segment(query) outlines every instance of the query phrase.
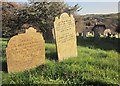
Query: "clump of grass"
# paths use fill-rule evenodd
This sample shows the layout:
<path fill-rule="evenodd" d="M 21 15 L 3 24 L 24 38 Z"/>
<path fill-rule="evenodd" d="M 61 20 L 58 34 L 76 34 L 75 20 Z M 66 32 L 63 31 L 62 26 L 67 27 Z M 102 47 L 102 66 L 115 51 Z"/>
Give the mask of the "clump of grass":
<path fill-rule="evenodd" d="M 85 46 L 79 45 L 77 49 L 78 51 L 78 56 L 76 57 L 70 58 L 65 60 L 61 62 L 57 62 L 56 60 L 50 58 L 56 58 L 56 48 L 54 44 L 47 44 L 46 42 L 45 46 L 46 52 L 46 64 L 38 66 L 38 67 L 24 72 L 13 74 L 9 74 L 5 72 L 2 72 L 2 77 L 3 75 L 2 82 L 4 84 L 28 84 L 26 85 L 35 84 L 70 84 L 89 85 L 111 85 L 120 85 L 119 81 L 119 77 L 118 75 L 120 68 L 118 62 L 119 59 L 118 58 L 119 53 L 113 50 L 106 51 L 102 49 L 98 48 L 90 48 L 89 46 Z M 52 55 L 50 54 L 53 53 Z"/>

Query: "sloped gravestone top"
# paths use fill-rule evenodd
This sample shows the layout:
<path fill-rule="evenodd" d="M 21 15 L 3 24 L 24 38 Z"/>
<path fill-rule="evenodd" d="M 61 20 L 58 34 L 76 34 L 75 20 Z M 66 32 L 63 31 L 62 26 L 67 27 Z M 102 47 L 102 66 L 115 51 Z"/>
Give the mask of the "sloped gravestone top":
<path fill-rule="evenodd" d="M 56 17 L 54 22 L 55 34 L 57 49 L 58 56 L 58 60 L 61 61 L 68 58 L 72 57 L 76 57 L 77 55 L 77 51 L 76 36 L 75 25 L 75 21 L 73 15 L 70 15 L 70 16 L 66 13 L 62 13 L 64 14 L 61 14 L 60 18 Z"/>
<path fill-rule="evenodd" d="M 36 31 L 34 28 L 30 27 L 30 28 L 26 30 L 26 33 L 15 35 L 17 36 L 12 37 L 9 41 L 8 45 L 6 49 L 7 62 L 8 72 L 11 73 L 23 71 L 33 68 L 34 68 L 40 65 L 45 63 L 45 43 L 43 37 L 41 33 L 37 32 Z"/>

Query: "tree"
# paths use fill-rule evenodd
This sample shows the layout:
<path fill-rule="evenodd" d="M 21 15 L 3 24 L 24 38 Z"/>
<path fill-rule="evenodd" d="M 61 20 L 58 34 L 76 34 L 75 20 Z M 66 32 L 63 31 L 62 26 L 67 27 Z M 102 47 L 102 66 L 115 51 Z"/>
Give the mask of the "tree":
<path fill-rule="evenodd" d="M 12 36 L 16 34 L 16 29 L 18 25 L 18 23 L 16 21 L 18 17 L 17 13 L 19 12 L 17 11 L 21 9 L 21 6 L 18 4 L 14 2 L 2 2 L 2 36 L 4 37 L 8 37 Z"/>
<path fill-rule="evenodd" d="M 35 2 L 32 0 L 25 6 L 24 6 L 20 9 L 16 9 L 11 11 L 12 13 L 11 15 L 7 14 L 5 14 L 11 16 L 14 18 L 10 18 L 6 21 L 9 23 L 6 24 L 5 22 L 5 26 L 11 28 L 10 30 L 8 30 L 8 29 L 3 32 L 8 31 L 10 32 L 8 33 L 12 33 L 9 35 L 12 36 L 20 32 L 25 31 L 26 27 L 23 28 L 23 26 L 28 25 L 29 28 L 29 26 L 38 27 L 36 28 L 37 30 L 42 32 L 45 38 L 49 37 L 49 34 L 51 34 L 51 30 L 53 27 L 54 21 L 55 17 L 59 15 L 64 12 L 75 14 L 78 10 L 79 6 L 78 5 L 72 6 L 74 7 L 69 6 L 63 2 L 51 2 L 47 1 L 41 2 Z M 4 18 L 7 19 L 7 17 Z M 12 8 L 13 10 L 13 7 Z M 6 33 L 5 34 L 6 36 Z"/>

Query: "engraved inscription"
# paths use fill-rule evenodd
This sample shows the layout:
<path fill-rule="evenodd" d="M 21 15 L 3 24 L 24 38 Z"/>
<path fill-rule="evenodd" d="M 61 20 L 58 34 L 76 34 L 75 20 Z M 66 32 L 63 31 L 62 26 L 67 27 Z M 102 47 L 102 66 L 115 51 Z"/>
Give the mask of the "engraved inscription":
<path fill-rule="evenodd" d="M 44 40 L 41 33 L 36 32 L 36 30 L 34 28 L 30 27 L 27 31 L 26 29 L 26 33 L 17 35 L 17 36 L 12 37 L 9 41 L 8 46 L 6 49 L 7 62 L 8 68 L 8 70 L 9 74 L 10 72 L 15 73 L 13 72 L 18 72 L 26 70 L 33 68 L 37 66 L 45 63 L 45 49 Z"/>
<path fill-rule="evenodd" d="M 55 19 L 54 26 L 55 34 L 57 49 L 58 56 L 58 60 L 61 61 L 67 58 L 72 57 L 76 57 L 77 55 L 77 51 L 76 38 L 75 23 L 73 16 L 74 15 L 70 15 L 70 17 L 67 13 L 63 13 L 62 15 L 61 13 L 60 20 L 57 16 Z"/>

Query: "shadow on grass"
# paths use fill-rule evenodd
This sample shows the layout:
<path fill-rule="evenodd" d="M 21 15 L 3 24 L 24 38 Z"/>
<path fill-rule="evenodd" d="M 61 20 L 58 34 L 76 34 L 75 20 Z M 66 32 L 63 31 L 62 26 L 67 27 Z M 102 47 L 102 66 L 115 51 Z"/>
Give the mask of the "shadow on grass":
<path fill-rule="evenodd" d="M 55 40 L 53 39 L 49 39 L 45 40 L 45 43 L 55 44 Z"/>
<path fill-rule="evenodd" d="M 50 53 L 46 53 L 46 55 L 47 59 L 52 60 L 53 60 L 57 61 L 58 59 L 57 53 L 56 52 L 52 52 Z"/>
<path fill-rule="evenodd" d="M 103 50 L 114 50 L 120 53 L 120 50 L 118 46 L 119 46 L 120 40 L 119 38 L 113 38 L 115 39 L 111 38 L 100 38 L 100 39 L 96 41 L 95 42 L 94 37 L 87 37 L 86 39 L 82 39 L 84 38 L 80 36 L 78 37 L 77 38 L 77 45 L 88 47 L 92 49 L 99 48 Z"/>
<path fill-rule="evenodd" d="M 87 81 L 83 84 L 85 85 L 89 85 L 92 86 L 90 85 L 95 86 L 119 86 L 116 84 L 110 84 L 109 82 L 109 84 L 105 82 L 99 81 Z"/>
<path fill-rule="evenodd" d="M 8 62 L 4 61 L 2 63 L 2 71 L 8 73 L 7 67 L 7 63 Z"/>

